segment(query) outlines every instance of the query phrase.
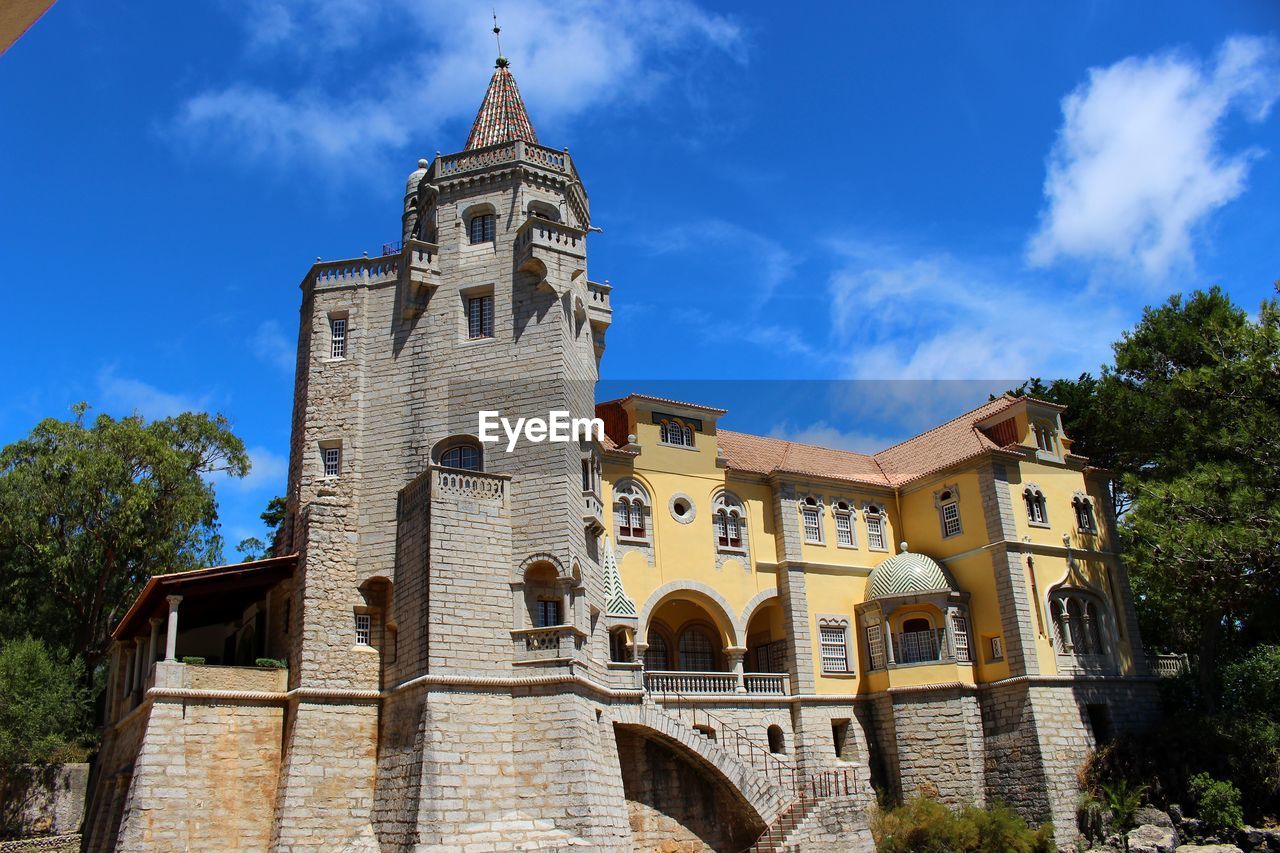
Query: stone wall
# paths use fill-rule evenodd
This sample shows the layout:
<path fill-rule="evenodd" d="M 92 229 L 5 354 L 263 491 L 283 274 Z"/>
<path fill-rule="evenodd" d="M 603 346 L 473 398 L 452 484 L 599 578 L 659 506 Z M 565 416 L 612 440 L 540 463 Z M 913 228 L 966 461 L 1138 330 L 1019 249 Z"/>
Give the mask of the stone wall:
<path fill-rule="evenodd" d="M 954 688 L 939 690 L 919 690 L 891 695 L 893 724 L 897 747 L 898 783 L 903 797 L 910 797 L 919 793 L 930 793 L 949 805 L 982 804 L 984 800 L 982 736 L 982 724 L 977 700 L 970 689 Z"/>
<path fill-rule="evenodd" d="M 85 816 L 85 801 L 89 775 L 89 766 L 86 762 L 49 765 L 26 765 L 19 768 L 5 783 L 0 811 L 0 824 L 7 833 L 18 836 L 79 833 Z"/>
<path fill-rule="evenodd" d="M 872 853 L 875 848 L 868 824 L 868 803 L 862 797 L 840 797 L 819 801 L 811 812 L 786 839 L 785 850 L 803 853 L 825 853 L 829 851 L 841 851 L 845 853 Z"/>
<path fill-rule="evenodd" d="M 629 731 L 618 729 L 617 742 L 632 838 L 632 851 L 659 850 L 669 853 L 747 849 L 765 829 L 757 816 L 726 786 L 668 747 Z"/>

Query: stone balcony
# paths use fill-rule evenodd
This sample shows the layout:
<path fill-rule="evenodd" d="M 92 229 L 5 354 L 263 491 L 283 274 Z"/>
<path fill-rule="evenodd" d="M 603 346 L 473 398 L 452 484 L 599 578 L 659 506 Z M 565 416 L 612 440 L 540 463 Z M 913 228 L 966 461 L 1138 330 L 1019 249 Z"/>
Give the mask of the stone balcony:
<path fill-rule="evenodd" d="M 518 629 L 511 631 L 516 664 L 532 664 L 569 661 L 575 659 L 583 648 L 587 635 L 572 624 L 546 627 Z"/>
<path fill-rule="evenodd" d="M 611 322 L 612 317 L 611 300 L 611 284 L 588 281 L 587 286 L 590 297 L 590 301 L 587 307 L 589 317 L 593 325 L 607 327 Z"/>
<path fill-rule="evenodd" d="M 788 695 L 788 675 L 784 673 L 687 672 L 683 671 L 646 671 L 644 677 L 645 689 L 651 693 L 685 695 L 717 695 L 730 696 L 743 694 L 752 695 Z"/>
<path fill-rule="evenodd" d="M 589 221 L 589 200 L 567 149 L 559 150 L 521 140 L 513 140 L 453 154 L 438 155 L 429 168 L 426 180 L 436 185 L 461 179 L 470 179 L 488 172 L 509 170 L 516 167 L 542 174 L 552 179 L 562 179 L 565 183 L 570 204 L 575 206 L 579 221 Z"/>
<path fill-rule="evenodd" d="M 604 508 L 600 497 L 592 491 L 583 491 L 583 521 L 586 529 L 598 535 L 605 531 L 604 516 Z"/>

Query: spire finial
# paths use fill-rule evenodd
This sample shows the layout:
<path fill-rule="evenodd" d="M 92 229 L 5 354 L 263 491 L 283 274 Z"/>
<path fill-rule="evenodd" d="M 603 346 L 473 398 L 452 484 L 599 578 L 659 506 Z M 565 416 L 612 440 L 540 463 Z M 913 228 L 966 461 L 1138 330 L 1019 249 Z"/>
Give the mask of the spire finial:
<path fill-rule="evenodd" d="M 493 11 L 493 19 L 494 23 L 493 30 L 497 46 L 498 54 L 496 62 L 496 67 L 507 67 L 509 63 L 502 52 L 500 40 L 500 35 L 501 29 L 497 22 L 496 13 L 496 8 Z"/>

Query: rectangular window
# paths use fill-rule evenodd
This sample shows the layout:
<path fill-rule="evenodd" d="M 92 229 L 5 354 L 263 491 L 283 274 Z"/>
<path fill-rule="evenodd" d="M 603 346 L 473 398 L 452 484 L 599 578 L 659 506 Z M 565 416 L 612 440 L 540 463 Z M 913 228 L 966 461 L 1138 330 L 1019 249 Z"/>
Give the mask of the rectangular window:
<path fill-rule="evenodd" d="M 835 515 L 835 524 L 838 545 L 849 547 L 854 547 L 852 519 L 848 512 L 837 512 Z"/>
<path fill-rule="evenodd" d="M 1080 530 L 1084 532 L 1094 532 L 1094 520 L 1090 503 L 1080 501 L 1076 503 L 1077 525 Z"/>
<path fill-rule="evenodd" d="M 811 543 L 822 543 L 821 533 L 820 518 L 817 508 L 811 507 L 806 507 L 802 510 L 805 541 Z"/>
<path fill-rule="evenodd" d="M 561 625 L 561 604 L 560 600 L 540 599 L 537 603 L 537 608 L 535 616 L 536 623 L 535 627 L 543 628 Z"/>
<path fill-rule="evenodd" d="M 341 449 L 337 447 L 328 447 L 323 449 L 323 454 L 324 472 L 325 476 L 334 477 L 339 476 L 340 472 L 341 454 Z"/>
<path fill-rule="evenodd" d="M 874 550 L 886 550 L 885 541 L 885 534 L 882 516 L 877 513 L 867 513 L 865 517 L 868 535 L 869 547 Z"/>
<path fill-rule="evenodd" d="M 331 332 L 331 358 L 338 359 L 346 358 L 347 346 L 347 318 L 334 318 L 330 320 Z"/>
<path fill-rule="evenodd" d="M 886 665 L 886 659 L 881 624 L 867 626 L 866 632 L 872 670 L 884 669 Z"/>
<path fill-rule="evenodd" d="M 371 616 L 368 614 L 356 614 L 355 619 L 355 626 L 356 644 L 361 645 L 370 645 L 371 641 Z"/>
<path fill-rule="evenodd" d="M 841 760 L 857 760 L 851 748 L 849 733 L 850 721 L 846 719 L 837 720 L 833 719 L 831 723 L 835 755 Z"/>
<path fill-rule="evenodd" d="M 490 295 L 467 298 L 468 337 L 471 339 L 490 338 L 494 337 L 494 297 Z"/>
<path fill-rule="evenodd" d="M 958 503 L 949 503 L 942 506 L 942 516 L 943 520 L 944 536 L 947 537 L 958 535 L 961 531 L 960 515 L 958 505 Z"/>
<path fill-rule="evenodd" d="M 828 673 L 844 673 L 849 671 L 845 628 L 840 626 L 820 626 L 820 644 L 823 672 Z"/>
<path fill-rule="evenodd" d="M 494 214 L 482 214 L 471 217 L 469 232 L 470 243 L 475 244 L 489 242 L 493 242 L 495 235 L 496 218 Z"/>
<path fill-rule="evenodd" d="M 953 627 L 955 654 L 957 662 L 970 663 L 970 654 L 968 628 L 967 617 L 955 613 L 953 617 Z"/>

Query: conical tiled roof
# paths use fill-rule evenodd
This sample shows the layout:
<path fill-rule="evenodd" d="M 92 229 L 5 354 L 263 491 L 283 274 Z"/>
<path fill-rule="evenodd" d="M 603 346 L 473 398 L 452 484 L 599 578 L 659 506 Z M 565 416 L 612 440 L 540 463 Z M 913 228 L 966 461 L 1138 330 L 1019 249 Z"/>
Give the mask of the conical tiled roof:
<path fill-rule="evenodd" d="M 536 144 L 537 138 L 522 100 L 515 80 L 504 57 L 499 57 L 485 97 L 475 119 L 465 150 L 470 150 L 519 139 Z"/>

